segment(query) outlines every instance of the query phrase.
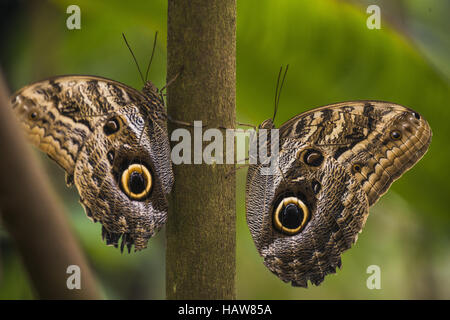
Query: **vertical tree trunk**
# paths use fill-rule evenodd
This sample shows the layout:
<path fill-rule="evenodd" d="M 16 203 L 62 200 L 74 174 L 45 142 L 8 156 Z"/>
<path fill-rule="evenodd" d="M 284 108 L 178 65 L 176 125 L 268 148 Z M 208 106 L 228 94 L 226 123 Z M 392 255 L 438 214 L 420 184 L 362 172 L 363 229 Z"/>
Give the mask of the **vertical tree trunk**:
<path fill-rule="evenodd" d="M 174 166 L 175 185 L 172 191 L 167 228 L 166 279 L 166 294 L 168 299 L 235 299 L 235 174 L 227 176 L 233 169 L 232 165 L 183 164 Z M 235 116 L 235 51 L 236 5 L 235 0 L 168 0 L 168 80 L 174 78 L 177 73 L 183 70 L 181 75 L 168 89 L 168 110 L 170 118 L 191 123 L 195 120 L 200 120 L 209 128 L 234 128 Z M 176 128 L 170 125 L 171 131 Z"/>

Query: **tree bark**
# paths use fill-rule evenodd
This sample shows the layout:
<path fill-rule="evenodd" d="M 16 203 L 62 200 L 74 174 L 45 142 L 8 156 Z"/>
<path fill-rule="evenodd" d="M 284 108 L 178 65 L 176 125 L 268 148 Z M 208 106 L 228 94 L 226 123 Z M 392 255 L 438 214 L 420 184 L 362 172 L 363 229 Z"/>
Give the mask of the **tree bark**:
<path fill-rule="evenodd" d="M 97 299 L 101 298 L 94 278 L 77 242 L 61 207 L 51 189 L 48 181 L 26 141 L 12 111 L 9 100 L 9 94 L 0 71 L 0 143 L 2 147 L 0 159 L 0 167 L 2 171 L 0 178 L 0 212 L 3 223 L 16 244 L 32 282 L 38 297 L 44 299 Z M 69 265 L 76 265 L 80 267 L 81 273 L 81 289 L 69 290 L 66 283 L 69 276 L 66 272 Z"/>
<path fill-rule="evenodd" d="M 166 295 L 168 299 L 235 299 L 235 178 L 232 165 L 182 164 L 174 165 L 175 183 L 171 196 L 167 227 L 166 272 Z M 236 5 L 235 0 L 168 0 L 168 37 L 167 48 L 168 80 L 172 79 L 182 70 L 181 74 L 167 89 L 168 112 L 171 119 L 192 123 L 199 120 L 209 128 L 235 128 L 235 53 Z M 191 155 L 194 155 L 194 138 L 192 134 Z M 170 133 L 175 129 L 175 125 L 169 125 Z M 191 133 L 195 130 L 187 126 Z M 226 153 L 222 160 L 225 164 Z"/>

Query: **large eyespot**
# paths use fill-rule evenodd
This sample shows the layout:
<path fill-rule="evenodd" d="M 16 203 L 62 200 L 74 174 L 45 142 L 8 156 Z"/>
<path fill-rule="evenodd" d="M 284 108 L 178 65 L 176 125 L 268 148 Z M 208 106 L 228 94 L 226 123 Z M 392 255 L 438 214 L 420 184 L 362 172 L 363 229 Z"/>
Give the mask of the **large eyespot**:
<path fill-rule="evenodd" d="M 320 151 L 314 149 L 310 149 L 306 151 L 303 156 L 303 160 L 306 164 L 310 166 L 317 167 L 321 165 L 324 159 L 323 156 Z"/>
<path fill-rule="evenodd" d="M 400 140 L 402 136 L 401 132 L 397 130 L 393 130 L 392 132 L 391 130 L 390 136 L 392 140 Z"/>
<path fill-rule="evenodd" d="M 110 135 L 116 132 L 120 129 L 120 123 L 118 119 L 114 117 L 108 120 L 107 121 L 103 128 L 104 132 L 106 135 Z"/>
<path fill-rule="evenodd" d="M 301 231 L 306 224 L 309 218 L 309 212 L 308 208 L 303 201 L 295 197 L 287 197 L 282 200 L 278 205 L 274 213 L 273 220 L 274 225 L 276 229 L 285 234 L 290 235 L 294 235 Z"/>
<path fill-rule="evenodd" d="M 152 185 L 152 177 L 150 172 L 145 165 L 139 164 L 131 164 L 128 168 L 124 170 L 122 174 L 121 181 L 122 187 L 127 196 L 134 200 L 140 200 L 146 197 L 150 192 Z"/>

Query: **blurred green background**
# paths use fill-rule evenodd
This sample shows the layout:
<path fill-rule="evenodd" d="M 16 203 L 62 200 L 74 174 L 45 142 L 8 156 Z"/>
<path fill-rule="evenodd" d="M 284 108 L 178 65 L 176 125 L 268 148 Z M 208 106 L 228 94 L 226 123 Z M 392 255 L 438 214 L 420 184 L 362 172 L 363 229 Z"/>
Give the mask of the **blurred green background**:
<path fill-rule="evenodd" d="M 365 228 L 354 247 L 343 254 L 343 268 L 334 275 L 328 276 L 320 287 L 294 288 L 282 282 L 265 268 L 254 246 L 245 221 L 245 168 L 237 172 L 237 298 L 242 299 L 418 299 L 450 299 L 450 215 L 446 200 L 450 194 L 448 165 L 450 129 L 449 86 L 450 74 L 449 1 L 434 0 L 380 1 L 237 0 L 237 121 L 256 125 L 272 115 L 276 76 L 280 65 L 291 64 L 276 120 L 277 126 L 299 113 L 314 107 L 347 100 L 368 99 L 386 100 L 405 105 L 416 110 L 428 120 L 434 133 L 430 150 L 420 162 L 391 187 L 390 191 L 373 207 Z M 50 76 L 65 74 L 90 74 L 111 78 L 140 89 L 142 85 L 136 67 L 120 35 L 124 31 L 143 69 L 151 51 L 155 30 L 159 31 L 158 43 L 149 78 L 160 88 L 165 84 L 167 1 L 56 1 L 3 1 L 1 5 L 1 29 L 2 41 L 0 60 L 12 92 L 31 82 Z M 147 250 L 133 254 L 120 254 L 119 250 L 105 245 L 100 238 L 101 226 L 86 219 L 75 189 L 66 189 L 63 171 L 45 156 L 37 152 L 70 216 L 71 223 L 100 281 L 103 292 L 108 299 L 163 299 L 165 295 L 165 240 L 164 229 L 151 241 Z M 30 283 L 12 239 L 0 224 L 0 299 L 33 299 Z M 67 30 L 66 25 L 66 7 L 75 3 L 81 7 L 81 30 Z M 368 4 L 378 4 L 381 9 L 381 30 L 369 30 L 366 26 Z M 366 287 L 367 267 L 374 264 L 381 267 L 381 290 L 370 290 Z"/>

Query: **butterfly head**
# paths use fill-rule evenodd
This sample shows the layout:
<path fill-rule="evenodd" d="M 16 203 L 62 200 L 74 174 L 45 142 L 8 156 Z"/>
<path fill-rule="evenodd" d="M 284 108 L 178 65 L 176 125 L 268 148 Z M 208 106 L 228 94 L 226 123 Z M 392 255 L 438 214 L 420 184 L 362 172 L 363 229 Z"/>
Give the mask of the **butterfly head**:
<path fill-rule="evenodd" d="M 274 129 L 275 127 L 274 123 L 272 119 L 268 119 L 264 121 L 258 126 L 258 129 L 266 129 L 271 130 L 269 129 Z"/>
<path fill-rule="evenodd" d="M 160 93 L 158 89 L 151 81 L 147 80 L 142 90 L 145 95 L 151 97 L 159 99 L 160 97 Z"/>

